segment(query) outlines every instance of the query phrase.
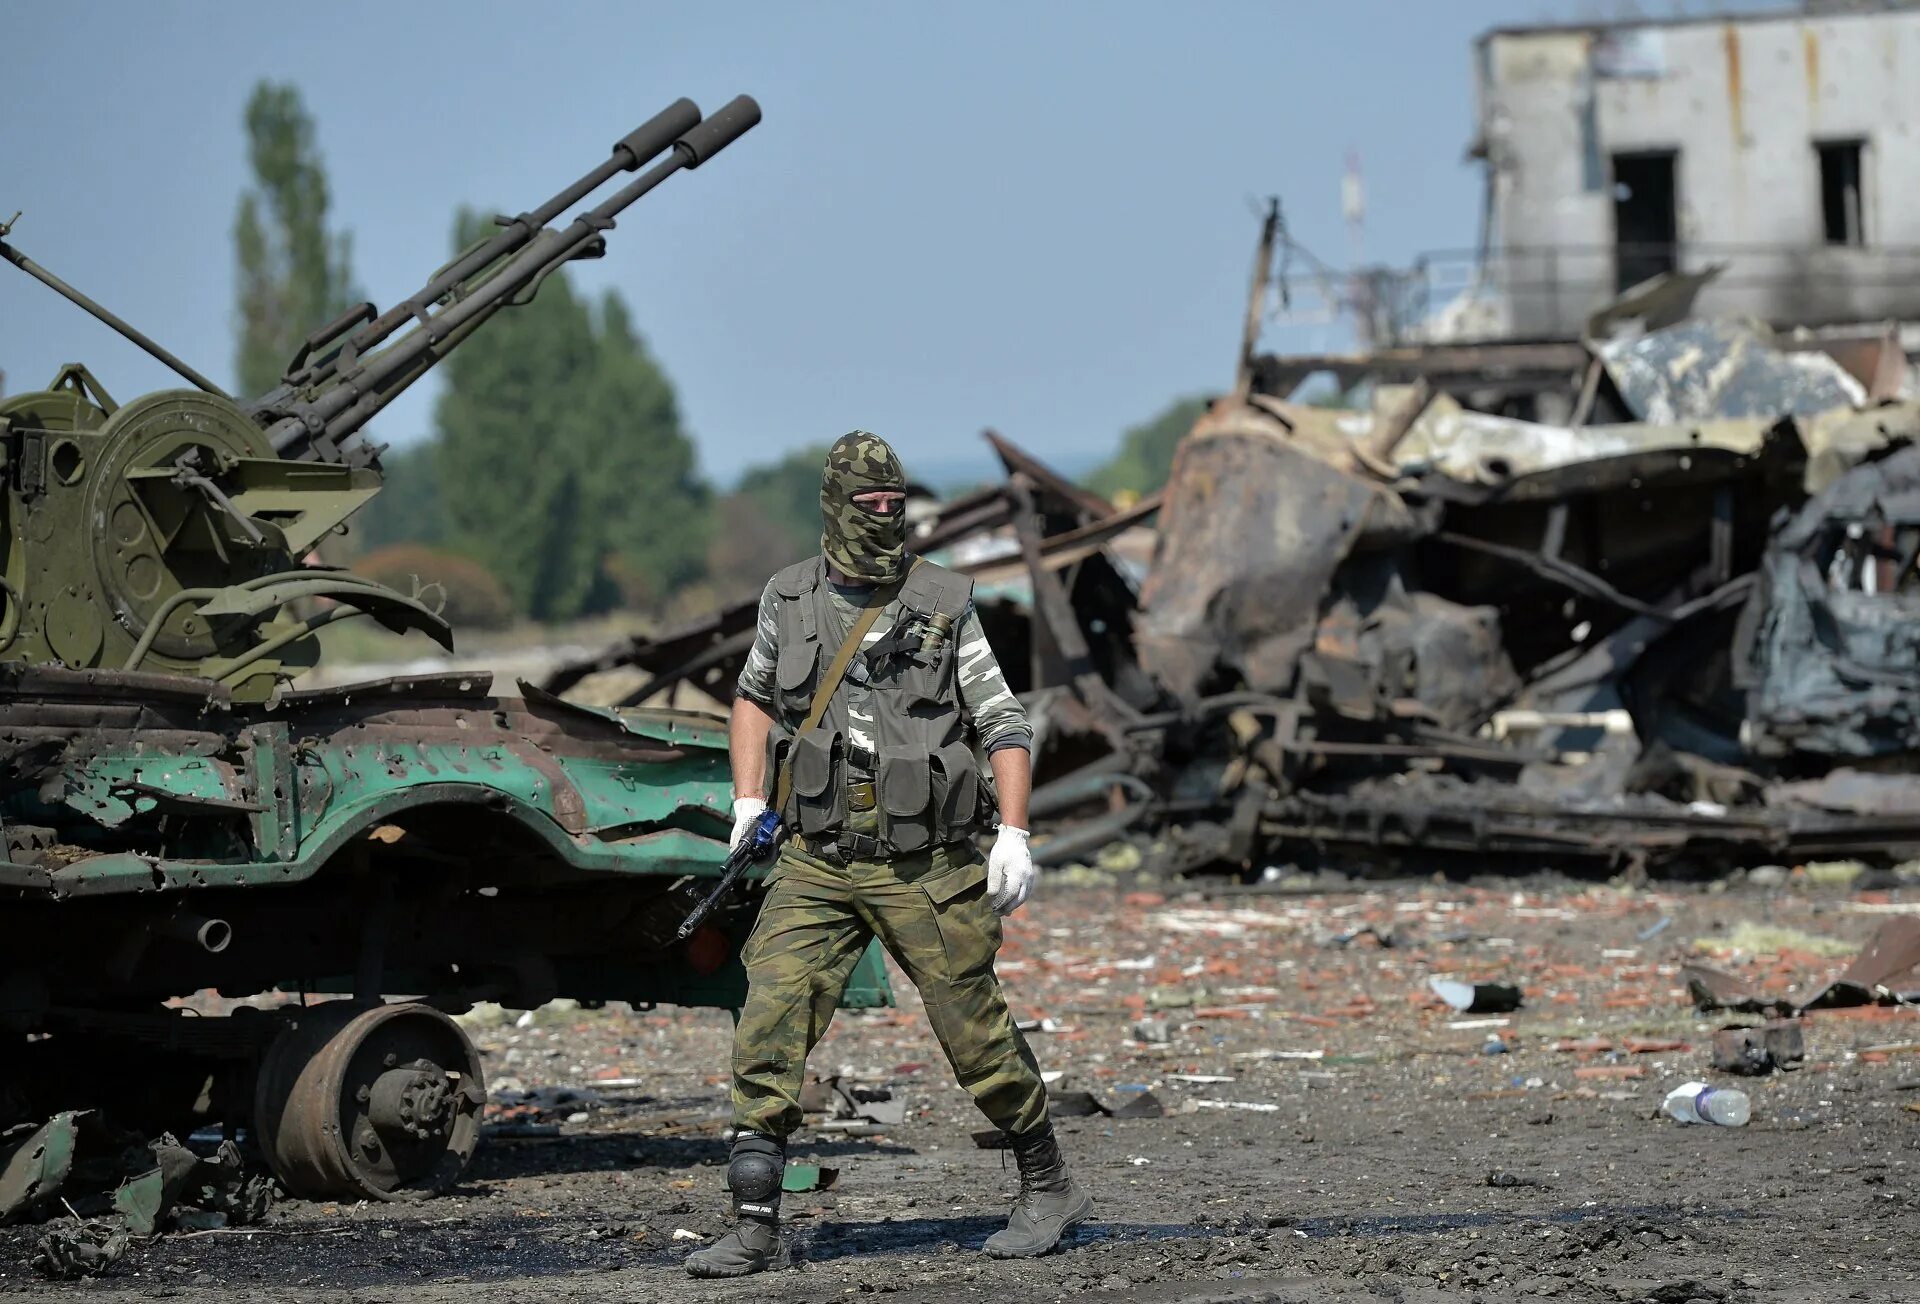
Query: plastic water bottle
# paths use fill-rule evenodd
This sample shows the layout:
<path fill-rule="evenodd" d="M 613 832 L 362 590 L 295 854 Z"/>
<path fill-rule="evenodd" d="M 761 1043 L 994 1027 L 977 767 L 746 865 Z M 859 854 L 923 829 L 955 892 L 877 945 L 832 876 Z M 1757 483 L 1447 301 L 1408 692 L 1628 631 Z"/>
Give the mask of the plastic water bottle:
<path fill-rule="evenodd" d="M 1690 1082 L 1677 1087 L 1666 1097 L 1663 1108 L 1669 1116 L 1682 1123 L 1706 1123 L 1731 1127 L 1743 1126 L 1749 1121 L 1751 1107 L 1749 1097 L 1742 1091 L 1730 1088 L 1717 1088 L 1703 1082 Z"/>

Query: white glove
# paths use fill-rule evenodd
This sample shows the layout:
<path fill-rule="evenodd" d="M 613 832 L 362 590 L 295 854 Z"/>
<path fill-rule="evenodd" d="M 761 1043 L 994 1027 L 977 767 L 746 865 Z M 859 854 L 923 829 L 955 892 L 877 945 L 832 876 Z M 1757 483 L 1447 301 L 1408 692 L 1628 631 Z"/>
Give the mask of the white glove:
<path fill-rule="evenodd" d="M 1036 874 L 1029 843 L 1029 830 L 1001 825 L 988 861 L 987 893 L 991 907 L 997 915 L 1006 916 L 1018 909 L 1029 898 Z"/>
<path fill-rule="evenodd" d="M 768 807 L 767 801 L 758 797 L 738 797 L 733 800 L 734 824 L 729 843 L 729 853 L 737 848 L 755 821 Z"/>

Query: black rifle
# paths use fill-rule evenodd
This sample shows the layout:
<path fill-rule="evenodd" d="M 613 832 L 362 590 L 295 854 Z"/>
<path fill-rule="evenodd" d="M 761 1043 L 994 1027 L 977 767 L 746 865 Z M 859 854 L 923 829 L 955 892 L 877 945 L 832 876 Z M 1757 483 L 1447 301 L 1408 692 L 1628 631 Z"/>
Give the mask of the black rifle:
<path fill-rule="evenodd" d="M 777 812 L 770 809 L 763 811 L 725 861 L 721 877 L 711 892 L 699 902 L 678 929 L 676 940 L 686 940 L 739 883 L 748 870 L 774 854 L 784 840 L 785 828 Z"/>

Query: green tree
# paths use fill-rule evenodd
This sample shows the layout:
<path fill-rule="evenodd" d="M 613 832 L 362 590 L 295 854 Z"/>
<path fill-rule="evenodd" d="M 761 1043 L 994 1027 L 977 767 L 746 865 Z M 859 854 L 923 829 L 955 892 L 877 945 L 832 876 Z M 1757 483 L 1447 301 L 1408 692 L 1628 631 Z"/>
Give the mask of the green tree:
<path fill-rule="evenodd" d="M 448 530 L 439 483 L 439 452 L 434 440 L 421 440 L 405 447 L 389 450 L 381 459 L 383 490 L 353 518 L 349 537 L 357 555 L 398 544 L 409 543 L 438 546 L 447 542 Z"/>
<path fill-rule="evenodd" d="M 597 607 L 617 599 L 631 605 L 658 606 L 670 593 L 701 576 L 713 521 L 711 491 L 699 475 L 695 448 L 684 433 L 674 390 L 635 329 L 628 308 L 617 293 L 609 291 L 599 305 L 592 372 L 583 394 L 573 446 L 581 467 L 584 511 L 596 531 L 602 581 L 611 583 L 616 593 L 602 587 L 594 596 Z"/>
<path fill-rule="evenodd" d="M 240 392 L 251 397 L 274 387 L 302 339 L 336 317 L 358 297 L 351 286 L 349 237 L 328 231 L 329 188 L 316 142 L 314 124 L 294 86 L 260 81 L 246 107 L 245 122 L 253 184 L 241 194 L 233 231 L 237 260 L 237 372 Z"/>
<path fill-rule="evenodd" d="M 1175 448 L 1209 406 L 1209 400 L 1197 395 L 1175 400 L 1149 421 L 1129 428 L 1123 435 L 1116 457 L 1087 477 L 1088 486 L 1098 493 L 1110 497 L 1125 490 L 1146 495 L 1162 487 L 1169 476 Z"/>
<path fill-rule="evenodd" d="M 827 446 L 823 444 L 796 449 L 775 462 L 748 468 L 734 491 L 719 501 L 715 509 L 716 527 L 706 556 L 710 580 L 724 597 L 757 590 L 771 573 L 818 550 L 821 528 L 820 487 Z"/>
<path fill-rule="evenodd" d="M 435 408 L 437 474 L 452 544 L 485 563 L 509 590 L 518 611 L 538 619 L 563 619 L 579 612 L 593 586 L 596 559 L 578 510 L 577 461 L 565 447 L 585 379 L 593 366 L 594 344 L 590 323 L 563 273 L 549 277 L 529 304 L 505 309 L 454 350 L 441 367 L 446 383 Z M 463 210 L 456 219 L 455 249 L 463 249 L 485 230 L 479 215 Z"/>
<path fill-rule="evenodd" d="M 820 502 L 822 471 L 828 451 L 826 443 L 797 448 L 776 462 L 747 469 L 736 488 L 780 534 L 784 550 L 789 554 L 780 565 L 799 560 L 818 550 L 822 524 Z"/>
<path fill-rule="evenodd" d="M 485 563 L 503 581 L 520 612 L 543 621 L 564 620 L 623 601 L 656 605 L 703 570 L 711 496 L 697 473 L 694 449 L 682 430 L 674 390 L 635 332 L 624 304 L 610 293 L 595 313 L 575 293 L 565 273 L 555 273 L 530 303 L 504 311 L 453 352 L 443 366 L 447 383 L 436 408 L 436 462 L 441 504 L 451 545 Z M 464 211 L 456 221 L 456 248 L 463 248 L 486 229 L 477 216 Z"/>

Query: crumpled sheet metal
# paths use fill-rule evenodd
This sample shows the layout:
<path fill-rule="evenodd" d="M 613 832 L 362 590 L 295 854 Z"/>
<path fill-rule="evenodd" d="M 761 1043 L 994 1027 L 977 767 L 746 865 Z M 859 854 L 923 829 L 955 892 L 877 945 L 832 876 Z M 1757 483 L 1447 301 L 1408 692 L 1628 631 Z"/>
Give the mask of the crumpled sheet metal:
<path fill-rule="evenodd" d="M 1759 583 L 1741 622 L 1746 633 L 1737 684 L 1748 689 L 1748 713 L 1757 741 L 1778 751 L 1792 749 L 1832 756 L 1867 757 L 1920 751 L 1920 591 L 1864 592 L 1860 577 L 1834 565 L 1850 527 L 1857 527 L 1863 542 L 1876 542 L 1884 532 L 1920 527 L 1920 446 L 1910 446 L 1846 472 L 1807 504 L 1773 537 L 1762 560 Z"/>
<path fill-rule="evenodd" d="M 1904 399 L 1858 409 L 1847 408 L 1801 417 L 1796 420 L 1808 457 L 1802 485 L 1808 494 L 1818 494 L 1862 462 L 1892 444 L 1920 440 L 1920 400 Z"/>
<path fill-rule="evenodd" d="M 22 1125 L 0 1136 L 0 1224 L 29 1215 L 35 1208 L 57 1197 L 70 1177 L 82 1126 L 89 1116 L 85 1111 L 60 1113 L 41 1126 Z"/>
<path fill-rule="evenodd" d="M 148 1144 L 154 1166 L 128 1177 L 114 1193 L 113 1207 L 129 1231 L 140 1236 L 154 1235 L 193 1181 L 202 1160 L 168 1133 Z M 137 1155 L 128 1157 L 137 1163 Z"/>
<path fill-rule="evenodd" d="M 1434 397 L 1396 446 L 1391 459 L 1394 471 L 1408 475 L 1436 472 L 1465 483 L 1496 486 L 1527 475 L 1610 458 L 1667 451 L 1690 452 L 1704 448 L 1741 456 L 1758 455 L 1774 422 L 1770 419 L 1709 419 L 1680 424 L 1619 424 L 1573 428 L 1532 422 L 1469 411 L 1445 393 Z M 1358 418 L 1371 428 L 1370 416 Z"/>
<path fill-rule="evenodd" d="M 1781 422 L 1775 418 L 1710 418 L 1674 424 L 1637 423 L 1607 424 L 1571 428 L 1473 412 L 1443 393 L 1432 400 L 1396 446 L 1390 463 L 1398 475 L 1440 474 L 1463 483 L 1497 487 L 1531 475 L 1618 458 L 1657 453 L 1693 453 L 1703 450 L 1740 457 L 1758 457 Z M 1920 438 L 1920 401 L 1906 400 L 1860 409 L 1845 407 L 1791 419 L 1807 455 L 1802 488 L 1815 494 L 1857 464 L 1894 442 Z M 1346 414 L 1345 426 L 1364 438 L 1375 422 L 1367 414 Z"/>
<path fill-rule="evenodd" d="M 102 1274 L 125 1254 L 130 1240 L 128 1229 L 119 1223 L 106 1221 L 57 1223 L 38 1239 L 31 1266 L 43 1276 L 57 1280 L 72 1280 Z"/>
<path fill-rule="evenodd" d="M 1687 963 L 1681 973 L 1697 1008 L 1788 1015 L 1814 1010 L 1848 1008 L 1872 1004 L 1908 1004 L 1920 1002 L 1920 917 L 1898 916 L 1884 923 L 1842 973 L 1798 1004 L 1783 997 L 1767 997 L 1740 978 L 1706 966 Z"/>
<path fill-rule="evenodd" d="M 1340 469 L 1312 452 L 1275 415 L 1220 405 L 1180 447 L 1161 513 L 1160 535 L 1151 573 L 1140 596 L 1144 614 L 1135 632 L 1143 667 L 1177 695 L 1196 696 L 1215 673 L 1228 670 L 1255 691 L 1283 691 L 1291 684 L 1300 656 L 1311 644 L 1320 603 L 1339 564 L 1355 549 L 1408 538 L 1419 532 L 1413 515 L 1390 489 Z"/>
<path fill-rule="evenodd" d="M 1776 349 L 1747 324 L 1728 320 L 1693 320 L 1635 337 L 1618 339 L 1598 346 L 1598 352 L 1617 391 L 1638 419 L 1661 425 L 1717 418 L 1759 418 L 1770 422 L 1787 415 L 1806 415 L 1862 405 L 1867 390 L 1832 357 L 1819 352 L 1789 353 Z"/>
<path fill-rule="evenodd" d="M 1920 916 L 1893 917 L 1880 927 L 1845 971 L 1801 1005 L 1803 1009 L 1837 1008 L 1883 1001 L 1906 1001 L 1920 994 Z"/>
<path fill-rule="evenodd" d="M 1470 411 L 1445 392 L 1436 394 L 1409 425 L 1378 472 L 1403 477 L 1438 475 L 1465 485 L 1500 488 L 1533 475 L 1664 453 L 1757 457 L 1783 424 L 1779 417 L 1704 418 L 1674 423 L 1640 422 L 1567 427 Z M 1848 407 L 1789 422 L 1810 454 L 1807 487 L 1809 493 L 1895 439 L 1920 434 L 1920 402 L 1902 402 L 1861 410 Z M 1368 442 L 1388 416 L 1364 411 L 1341 411 L 1262 399 L 1261 406 L 1282 418 L 1309 450 L 1339 466 L 1357 463 L 1351 447 Z"/>

